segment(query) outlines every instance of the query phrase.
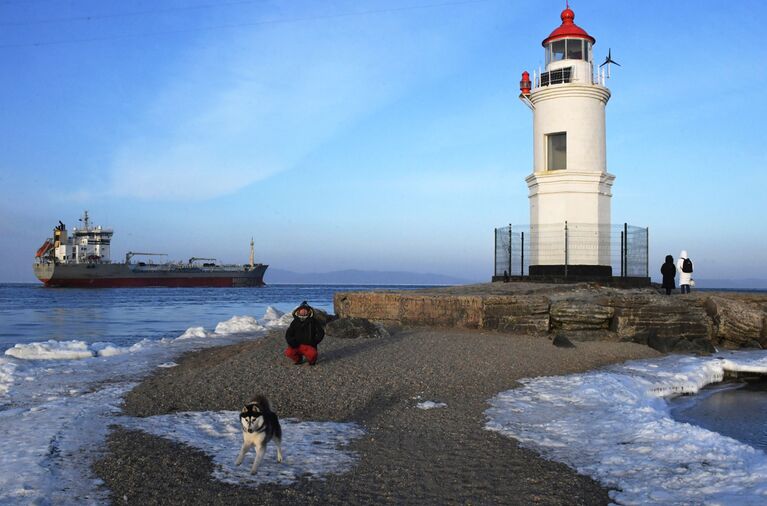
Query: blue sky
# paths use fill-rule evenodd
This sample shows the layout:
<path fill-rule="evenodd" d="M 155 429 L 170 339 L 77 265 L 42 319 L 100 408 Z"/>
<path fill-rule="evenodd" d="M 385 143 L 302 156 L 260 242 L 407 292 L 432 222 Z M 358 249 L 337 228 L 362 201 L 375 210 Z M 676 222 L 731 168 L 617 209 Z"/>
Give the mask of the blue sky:
<path fill-rule="evenodd" d="M 109 0 L 0 0 L 0 232 L 6 241 L 0 252 L 0 281 L 33 281 L 31 257 L 60 218 L 72 228 L 85 208 L 96 222 L 114 228 L 113 259 L 129 250 L 162 251 L 177 259 L 207 255 L 229 262 L 247 262 L 249 237 L 255 236 L 257 259 L 275 267 L 302 272 L 360 269 L 432 272 L 485 281 L 492 273 L 493 227 L 530 221 L 525 177 L 532 169 L 532 113 L 517 99 L 520 72 L 543 65 L 542 41 L 558 24 L 564 1 L 467 0 L 303 1 L 174 0 L 121 2 Z M 764 122 L 767 113 L 767 64 L 761 32 L 763 7 L 760 2 L 663 1 L 629 2 L 573 0 L 576 22 L 596 38 L 595 59 L 602 61 L 609 47 L 622 66 L 613 70 L 607 114 L 607 169 L 617 177 L 613 190 L 613 221 L 651 227 L 651 272 L 661 265 L 665 254 L 688 249 L 701 278 L 767 278 L 764 189 L 767 185 Z"/>

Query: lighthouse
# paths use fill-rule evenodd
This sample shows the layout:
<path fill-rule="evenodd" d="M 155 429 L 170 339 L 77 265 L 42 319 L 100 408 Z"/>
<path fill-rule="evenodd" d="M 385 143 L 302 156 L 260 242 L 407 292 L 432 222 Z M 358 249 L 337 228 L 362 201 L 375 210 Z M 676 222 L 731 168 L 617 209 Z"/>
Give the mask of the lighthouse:
<path fill-rule="evenodd" d="M 616 177 L 607 171 L 606 156 L 605 107 L 611 95 L 605 84 L 606 75 L 593 64 L 593 47 L 596 39 L 575 23 L 575 15 L 569 4 L 561 14 L 561 24 L 541 42 L 545 52 L 545 68 L 533 73 L 523 72 L 520 84 L 520 98 L 533 112 L 533 171 L 526 179 L 529 192 L 530 218 L 530 262 L 529 272 L 531 276 L 561 276 L 574 275 L 602 277 L 612 275 L 610 243 L 611 207 L 611 188 Z"/>

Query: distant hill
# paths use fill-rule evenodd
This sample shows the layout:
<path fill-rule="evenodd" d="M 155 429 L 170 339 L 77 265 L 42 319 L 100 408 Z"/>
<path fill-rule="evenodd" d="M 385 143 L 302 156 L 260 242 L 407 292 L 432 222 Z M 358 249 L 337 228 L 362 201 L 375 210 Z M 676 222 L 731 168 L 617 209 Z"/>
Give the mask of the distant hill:
<path fill-rule="evenodd" d="M 364 285 L 447 285 L 468 284 L 476 281 L 439 274 L 427 273 L 418 273 L 399 271 L 377 271 L 345 270 L 322 273 L 299 273 L 270 267 L 265 274 L 265 283 L 270 284 L 341 284 Z"/>

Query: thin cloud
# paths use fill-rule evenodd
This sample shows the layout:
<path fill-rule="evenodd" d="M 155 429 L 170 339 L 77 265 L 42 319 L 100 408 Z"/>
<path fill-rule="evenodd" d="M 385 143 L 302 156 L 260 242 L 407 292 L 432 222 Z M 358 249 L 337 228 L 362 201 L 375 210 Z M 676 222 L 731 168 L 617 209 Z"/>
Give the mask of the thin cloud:
<path fill-rule="evenodd" d="M 309 154 L 349 126 L 422 83 L 438 78 L 453 69 L 480 28 L 456 23 L 464 38 L 445 37 L 442 26 L 433 30 L 411 19 L 390 16 L 367 21 L 353 20 L 321 25 L 306 24 L 261 31 L 233 41 L 208 41 L 193 56 L 146 113 L 144 123 L 135 127 L 142 131 L 116 149 L 111 168 L 111 190 L 117 195 L 150 199 L 206 199 L 226 195 L 292 167 Z M 492 23 L 493 16 L 486 12 L 477 22 Z"/>

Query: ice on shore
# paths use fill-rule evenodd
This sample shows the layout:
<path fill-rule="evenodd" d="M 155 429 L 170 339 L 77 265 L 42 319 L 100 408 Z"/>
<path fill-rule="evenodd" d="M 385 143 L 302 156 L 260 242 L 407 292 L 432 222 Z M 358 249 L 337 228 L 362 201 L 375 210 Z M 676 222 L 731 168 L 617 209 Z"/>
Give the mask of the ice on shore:
<path fill-rule="evenodd" d="M 291 312 L 285 313 L 271 306 L 266 309 L 263 321 L 264 326 L 271 328 L 278 327 L 287 327 L 293 319 Z"/>
<path fill-rule="evenodd" d="M 635 361 L 601 370 L 566 376 L 525 379 L 522 387 L 501 393 L 490 401 L 492 407 L 486 411 L 486 428 L 514 438 L 548 458 L 565 463 L 611 488 L 610 498 L 618 504 L 727 504 L 767 504 L 767 454 L 726 436 L 670 418 L 670 409 L 665 397 L 685 393 L 695 393 L 706 385 L 723 380 L 725 370 L 767 373 L 767 351 L 719 353 L 713 357 L 671 356 L 653 360 Z"/>
<path fill-rule="evenodd" d="M 95 357 L 107 357 L 130 353 L 137 353 L 158 345 L 171 344 L 175 341 L 190 340 L 245 334 L 259 334 L 267 328 L 258 323 L 257 319 L 251 316 L 233 316 L 231 319 L 218 323 L 213 332 L 208 332 L 202 327 L 191 327 L 175 339 L 168 338 L 156 340 L 144 339 L 129 346 L 121 346 L 108 342 L 100 342 L 90 343 L 80 340 L 57 341 L 53 340 L 21 344 L 16 344 L 5 351 L 5 355 L 22 360 L 66 360 L 85 359 Z M 3 376 L 5 373 L 0 372 L 0 385 L 4 384 Z"/>
<path fill-rule="evenodd" d="M 79 340 L 17 344 L 0 357 L 0 426 L 4 427 L 0 443 L 0 504 L 107 504 L 108 492 L 91 470 L 92 461 L 102 455 L 104 438 L 118 411 L 122 396 L 141 377 L 161 365 L 169 366 L 171 361 L 184 352 L 220 344 L 229 344 L 262 337 L 264 333 L 260 331 L 251 333 L 206 333 L 184 339 L 143 339 L 131 345 L 121 346 L 108 342 L 89 343 Z"/>
<path fill-rule="evenodd" d="M 203 338 L 208 336 L 208 332 L 201 326 L 191 327 L 187 329 L 184 333 L 176 338 L 180 340 L 194 338 Z"/>
<path fill-rule="evenodd" d="M 159 340 L 155 341 L 144 339 L 130 346 L 121 347 L 109 342 L 97 342 L 89 344 L 82 340 L 59 341 L 51 340 L 44 342 L 38 342 L 23 344 L 17 344 L 5 351 L 5 355 L 24 360 L 69 360 L 86 359 L 96 357 L 110 357 L 123 354 L 139 352 L 161 343 L 166 343 L 170 340 Z"/>
<path fill-rule="evenodd" d="M 266 330 L 263 326 L 259 324 L 256 318 L 249 316 L 235 316 L 226 321 L 218 323 L 215 328 L 214 333 L 219 335 L 224 334 L 228 335 L 230 334 L 251 333 Z"/>
<path fill-rule="evenodd" d="M 342 449 L 352 440 L 360 437 L 365 433 L 361 427 L 353 423 L 299 421 L 291 419 L 280 419 L 283 435 L 283 448 L 284 461 L 280 465 L 276 460 L 276 448 L 272 442 L 268 445 L 266 455 L 256 475 L 251 475 L 250 470 L 255 454 L 252 449 L 239 467 L 234 464 L 242 443 L 242 431 L 239 424 L 239 412 L 235 411 L 186 412 L 142 418 L 123 417 L 118 421 L 127 428 L 137 429 L 200 449 L 211 457 L 215 466 L 214 477 L 222 482 L 254 486 L 266 483 L 290 484 L 300 477 L 305 476 L 320 478 L 324 475 L 347 472 L 356 460 L 356 454 Z"/>
<path fill-rule="evenodd" d="M 66 341 L 61 341 L 50 340 L 43 342 L 37 342 L 25 344 L 17 344 L 5 351 L 5 355 L 19 359 L 30 360 L 60 360 L 89 358 L 94 356 L 94 353 L 86 342 L 78 340 Z"/>
<path fill-rule="evenodd" d="M 14 381 L 14 372 L 16 368 L 16 364 L 7 359 L 0 358 L 0 396 L 6 395 Z"/>
<path fill-rule="evenodd" d="M 97 390 L 59 397 L 55 396 L 28 407 L 15 406 L 0 410 L 0 424 L 5 434 L 0 440 L 0 453 L 4 456 L 0 460 L 0 504 L 107 504 L 108 493 L 91 469 L 92 458 L 99 452 L 98 445 L 104 440 L 113 416 L 118 412 L 120 398 L 132 385 L 128 383 L 103 387 Z"/>

